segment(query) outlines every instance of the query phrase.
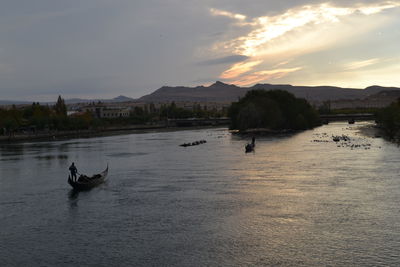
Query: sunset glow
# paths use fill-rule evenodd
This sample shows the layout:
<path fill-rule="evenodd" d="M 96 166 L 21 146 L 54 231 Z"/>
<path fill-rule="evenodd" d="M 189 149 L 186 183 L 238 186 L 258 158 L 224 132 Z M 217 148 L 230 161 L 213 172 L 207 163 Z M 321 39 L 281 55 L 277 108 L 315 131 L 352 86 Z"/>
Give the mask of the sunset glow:
<path fill-rule="evenodd" d="M 305 69 L 310 66 L 300 67 L 296 60 L 302 57 L 313 57 L 313 53 L 324 51 L 339 45 L 344 45 L 350 41 L 354 41 L 366 34 L 386 25 L 393 20 L 388 16 L 381 16 L 382 12 L 400 7 L 400 3 L 390 1 L 371 4 L 348 6 L 338 6 L 331 3 L 326 3 L 315 5 L 307 5 L 290 9 L 281 14 L 270 16 L 264 16 L 253 18 L 242 24 L 247 27 L 251 26 L 251 30 L 246 34 L 230 40 L 225 40 L 214 46 L 218 49 L 223 48 L 230 50 L 232 54 L 248 56 L 247 62 L 237 63 L 221 73 L 220 78 L 232 83 L 240 85 L 250 85 L 258 82 L 274 80 L 285 77 L 290 73 Z M 340 71 L 353 71 L 374 65 L 382 60 L 377 57 L 370 59 L 361 58 L 352 60 L 344 65 Z M 274 65 L 279 64 L 278 59 L 281 63 L 290 61 L 287 71 L 278 71 L 270 70 Z M 232 14 L 219 11 L 218 15 L 234 17 Z M 306 80 L 297 80 L 297 83 L 306 83 Z M 214 15 L 218 14 L 214 10 Z M 336 72 L 340 69 L 331 71 Z"/>

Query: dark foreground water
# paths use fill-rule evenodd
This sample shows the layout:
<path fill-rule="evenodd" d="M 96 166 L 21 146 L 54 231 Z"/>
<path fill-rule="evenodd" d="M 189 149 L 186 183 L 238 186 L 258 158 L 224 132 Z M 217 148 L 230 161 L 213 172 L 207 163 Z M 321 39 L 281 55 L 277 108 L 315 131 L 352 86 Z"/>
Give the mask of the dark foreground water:
<path fill-rule="evenodd" d="M 379 138 L 368 138 L 356 134 L 359 124 L 352 126 L 342 123 L 334 123 L 317 129 L 288 136 L 257 138 L 256 153 L 244 154 L 245 140 L 230 135 L 226 129 L 210 129 L 175 132 L 149 133 L 64 141 L 0 145 L 0 266 L 268 266 L 272 265 L 293 266 L 400 266 L 400 148 Z M 92 174 L 104 169 L 109 162 L 109 182 L 91 191 L 74 194 L 67 183 L 67 168 L 74 160 L 80 172 Z M 331 134 L 348 134 L 353 139 L 347 144 L 331 142 Z M 182 148 L 179 143 L 204 139 L 208 143 L 194 147 Z"/>

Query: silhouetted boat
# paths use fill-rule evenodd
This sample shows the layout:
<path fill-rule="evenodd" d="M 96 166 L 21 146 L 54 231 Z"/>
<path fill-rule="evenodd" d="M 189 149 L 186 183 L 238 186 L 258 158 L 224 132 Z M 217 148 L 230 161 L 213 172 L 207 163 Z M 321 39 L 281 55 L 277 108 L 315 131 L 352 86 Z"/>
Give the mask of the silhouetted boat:
<path fill-rule="evenodd" d="M 96 174 L 90 177 L 81 174 L 77 180 L 76 181 L 72 180 L 71 176 L 69 174 L 68 178 L 68 182 L 74 189 L 79 190 L 88 190 L 104 182 L 106 177 L 108 173 L 108 164 L 107 167 L 102 173 Z"/>
<path fill-rule="evenodd" d="M 246 153 L 253 152 L 255 148 L 255 138 L 253 135 L 251 143 L 246 144 L 245 149 L 245 151 Z"/>
<path fill-rule="evenodd" d="M 251 143 L 248 143 L 245 147 L 245 151 L 246 153 L 253 152 L 254 151 L 255 145 Z"/>

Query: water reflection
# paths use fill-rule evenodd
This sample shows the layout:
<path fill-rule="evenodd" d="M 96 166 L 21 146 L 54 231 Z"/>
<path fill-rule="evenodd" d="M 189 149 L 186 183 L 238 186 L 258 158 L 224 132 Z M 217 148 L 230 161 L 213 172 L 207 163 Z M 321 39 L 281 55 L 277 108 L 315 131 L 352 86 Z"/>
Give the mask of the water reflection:
<path fill-rule="evenodd" d="M 32 258 L 39 264 L 63 266 L 73 265 L 186 266 L 355 266 L 399 265 L 400 237 L 397 233 L 400 226 L 399 202 L 400 182 L 398 178 L 399 148 L 378 138 L 368 138 L 357 135 L 357 127 L 334 123 L 313 130 L 291 135 L 258 137 L 255 153 L 245 154 L 243 149 L 248 139 L 230 135 L 226 129 L 212 129 L 177 132 L 152 133 L 44 143 L 2 146 L 0 154 L 0 198 L 2 241 L 8 245 L 0 251 L 0 258 L 5 259 L 5 265 L 17 266 L 32 265 Z M 72 191 L 67 183 L 68 167 L 72 161 L 77 163 L 79 172 L 90 174 L 98 172 L 110 163 L 108 183 L 88 192 Z M 356 144 L 370 144 L 370 149 L 352 149 L 348 146 L 343 147 L 332 141 L 316 142 L 312 140 L 343 134 L 350 136 Z M 186 148 L 178 147 L 183 142 L 206 139 L 207 144 Z M 75 257 L 95 246 L 83 257 Z"/>
<path fill-rule="evenodd" d="M 0 144 L 0 151 L 1 159 L 6 161 L 7 157 L 20 158 L 24 155 L 24 146 L 20 144 L 16 144 L 8 145 Z"/>

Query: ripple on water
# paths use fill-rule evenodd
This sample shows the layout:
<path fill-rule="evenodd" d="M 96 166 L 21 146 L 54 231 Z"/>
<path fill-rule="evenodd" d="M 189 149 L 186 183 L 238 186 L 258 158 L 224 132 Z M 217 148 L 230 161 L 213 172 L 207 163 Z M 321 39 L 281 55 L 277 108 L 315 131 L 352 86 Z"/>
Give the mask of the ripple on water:
<path fill-rule="evenodd" d="M 343 123 L 333 123 L 290 136 L 258 138 L 256 152 L 246 156 L 243 147 L 247 140 L 231 136 L 227 129 L 135 134 L 81 140 L 19 145 L 0 149 L 0 225 L 1 233 L 0 246 L 6 244 L 0 251 L 3 266 L 85 266 L 89 265 L 108 266 L 392 266 L 400 266 L 400 215 L 398 205 L 400 201 L 399 150 L 396 146 L 378 139 L 374 141 L 354 137 L 356 130 Z M 57 159 L 61 155 L 80 163 L 79 167 L 94 170 L 102 169 L 110 161 L 109 183 L 87 192 L 73 193 L 65 180 L 66 163 Z M 349 135 L 356 144 L 371 143 L 371 149 L 349 149 L 338 147 L 331 140 L 331 135 Z M 209 145 L 184 151 L 177 149 L 182 140 L 196 140 L 207 139 Z"/>
<path fill-rule="evenodd" d="M 143 156 L 148 154 L 149 153 L 141 152 L 136 152 L 130 153 L 124 152 L 126 153 L 114 153 L 108 154 L 106 155 L 110 157 L 121 158 L 132 157 L 139 156 Z"/>

